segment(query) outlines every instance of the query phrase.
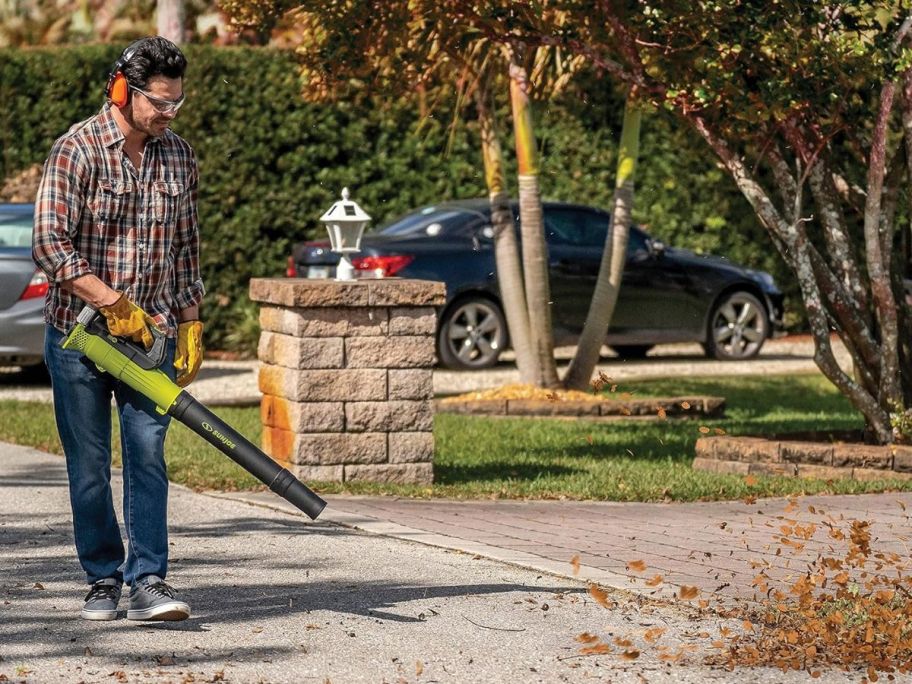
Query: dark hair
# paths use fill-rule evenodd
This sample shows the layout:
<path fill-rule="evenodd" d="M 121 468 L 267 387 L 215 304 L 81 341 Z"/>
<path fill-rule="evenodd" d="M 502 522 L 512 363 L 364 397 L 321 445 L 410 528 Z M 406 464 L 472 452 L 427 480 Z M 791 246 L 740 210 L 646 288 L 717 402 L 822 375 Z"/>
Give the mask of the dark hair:
<path fill-rule="evenodd" d="M 160 36 L 156 36 L 139 40 L 127 47 L 120 58 L 128 57 L 121 69 L 129 84 L 139 88 L 145 88 L 150 78 L 160 75 L 170 78 L 182 78 L 187 65 L 187 60 L 179 48 L 171 41 Z"/>

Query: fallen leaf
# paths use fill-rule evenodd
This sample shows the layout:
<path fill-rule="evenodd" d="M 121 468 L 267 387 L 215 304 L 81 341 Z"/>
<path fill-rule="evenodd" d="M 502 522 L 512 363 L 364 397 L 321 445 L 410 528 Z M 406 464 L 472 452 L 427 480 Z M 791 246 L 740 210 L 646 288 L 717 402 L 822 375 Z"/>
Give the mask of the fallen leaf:
<path fill-rule="evenodd" d="M 758 482 L 757 476 L 750 474 L 744 476 L 743 481 L 746 486 L 751 487 L 756 486 Z"/>
<path fill-rule="evenodd" d="M 897 500 L 897 502 L 903 511 L 906 511 L 906 507 L 905 503 L 900 500 Z"/>
<path fill-rule="evenodd" d="M 665 409 L 661 407 L 658 408 L 657 414 L 660 419 L 663 420 L 667 419 L 667 413 Z"/>
<path fill-rule="evenodd" d="M 416 671 L 416 676 L 420 677 L 423 672 L 423 663 L 420 661 L 416 661 L 415 667 Z"/>
<path fill-rule="evenodd" d="M 682 585 L 679 590 L 678 597 L 683 600 L 688 600 L 696 598 L 699 594 L 699 589 L 694 586 Z"/>
<path fill-rule="evenodd" d="M 580 556 L 581 555 L 577 554 L 572 557 L 570 562 L 573 569 L 573 575 L 575 576 L 579 574 L 580 568 Z"/>
<path fill-rule="evenodd" d="M 45 588 L 41 583 L 37 582 L 35 584 L 34 582 L 33 588 L 41 590 L 44 590 Z"/>
<path fill-rule="evenodd" d="M 155 659 L 159 666 L 170 666 L 175 665 L 175 661 L 173 657 L 168 655 L 161 656 L 156 656 Z"/>
<path fill-rule="evenodd" d="M 712 430 L 708 427 L 704 426 L 700 426 L 698 429 L 701 434 L 709 434 Z"/>
<path fill-rule="evenodd" d="M 631 571 L 638 572 L 644 572 L 646 569 L 646 563 L 642 560 L 627 561 L 627 569 Z"/>
<path fill-rule="evenodd" d="M 650 579 L 645 581 L 646 586 L 652 587 L 657 586 L 663 582 L 663 577 L 661 574 L 657 574 Z"/>
<path fill-rule="evenodd" d="M 680 405 L 684 410 L 688 410 L 692 407 L 690 403 L 686 401 L 682 401 Z"/>
<path fill-rule="evenodd" d="M 652 643 L 660 638 L 665 632 L 667 628 L 661 627 L 655 627 L 648 630 L 644 633 L 644 638 L 648 643 Z"/>
<path fill-rule="evenodd" d="M 599 637 L 593 634 L 586 632 L 584 632 L 575 637 L 576 641 L 583 643 L 591 643 L 599 641 Z"/>
<path fill-rule="evenodd" d="M 595 601 L 606 608 L 611 608 L 612 606 L 608 598 L 607 592 L 606 592 L 594 584 L 590 584 L 588 591 Z"/>
<path fill-rule="evenodd" d="M 638 658 L 640 654 L 639 650 L 632 649 L 624 652 L 621 657 L 627 660 L 634 660 Z"/>
<path fill-rule="evenodd" d="M 84 650 L 84 656 L 86 657 L 90 657 L 94 656 L 94 654 L 88 645 Z"/>
<path fill-rule="evenodd" d="M 609 654 L 613 652 L 612 647 L 608 644 L 603 642 L 592 646 L 586 647 L 580 649 L 580 654 L 584 655 L 603 654 Z"/>

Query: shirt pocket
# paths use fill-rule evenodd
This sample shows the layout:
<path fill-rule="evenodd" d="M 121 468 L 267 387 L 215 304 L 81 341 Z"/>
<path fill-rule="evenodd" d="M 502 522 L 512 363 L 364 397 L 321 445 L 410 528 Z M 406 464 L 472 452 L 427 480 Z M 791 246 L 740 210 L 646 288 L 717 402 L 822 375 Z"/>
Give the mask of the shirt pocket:
<path fill-rule="evenodd" d="M 94 194 L 89 203 L 89 208 L 97 222 L 113 223 L 121 221 L 129 209 L 135 188 L 132 182 L 110 179 L 99 179 Z"/>
<path fill-rule="evenodd" d="M 153 186 L 153 209 L 156 222 L 164 227 L 172 227 L 177 221 L 179 215 L 181 198 L 184 188 L 179 182 L 171 181 L 154 181 Z"/>

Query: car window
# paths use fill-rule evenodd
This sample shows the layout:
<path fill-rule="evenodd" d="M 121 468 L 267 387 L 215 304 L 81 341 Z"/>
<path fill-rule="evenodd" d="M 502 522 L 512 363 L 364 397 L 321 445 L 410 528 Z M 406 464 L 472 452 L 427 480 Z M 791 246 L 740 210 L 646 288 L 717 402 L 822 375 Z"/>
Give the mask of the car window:
<path fill-rule="evenodd" d="M 30 247 L 32 242 L 33 217 L 29 214 L 0 212 L 0 247 Z"/>
<path fill-rule="evenodd" d="M 551 208 L 545 210 L 544 217 L 546 236 L 549 243 L 576 246 L 582 246 L 603 247 L 608 227 L 608 215 L 596 212 L 577 209 Z"/>
<path fill-rule="evenodd" d="M 388 236 L 428 236 L 433 237 L 445 234 L 449 235 L 466 225 L 473 222 L 473 214 L 453 209 L 426 207 L 425 209 L 407 215 L 395 221 L 380 229 L 380 234 Z"/>
<path fill-rule="evenodd" d="M 627 251 L 628 257 L 649 252 L 648 236 L 641 231 L 635 228 L 631 228 L 629 232 L 628 245 Z"/>

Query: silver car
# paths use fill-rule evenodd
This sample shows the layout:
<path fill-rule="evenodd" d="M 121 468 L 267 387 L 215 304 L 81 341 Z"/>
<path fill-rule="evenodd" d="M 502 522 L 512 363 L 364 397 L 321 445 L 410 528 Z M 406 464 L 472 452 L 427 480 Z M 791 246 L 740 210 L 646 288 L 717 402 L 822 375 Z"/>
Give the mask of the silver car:
<path fill-rule="evenodd" d="M 43 311 L 48 282 L 46 275 L 36 267 L 31 256 L 31 248 L 34 217 L 34 204 L 0 204 L 0 366 L 18 366 L 38 370 L 43 362 L 44 331 L 45 327 Z"/>

